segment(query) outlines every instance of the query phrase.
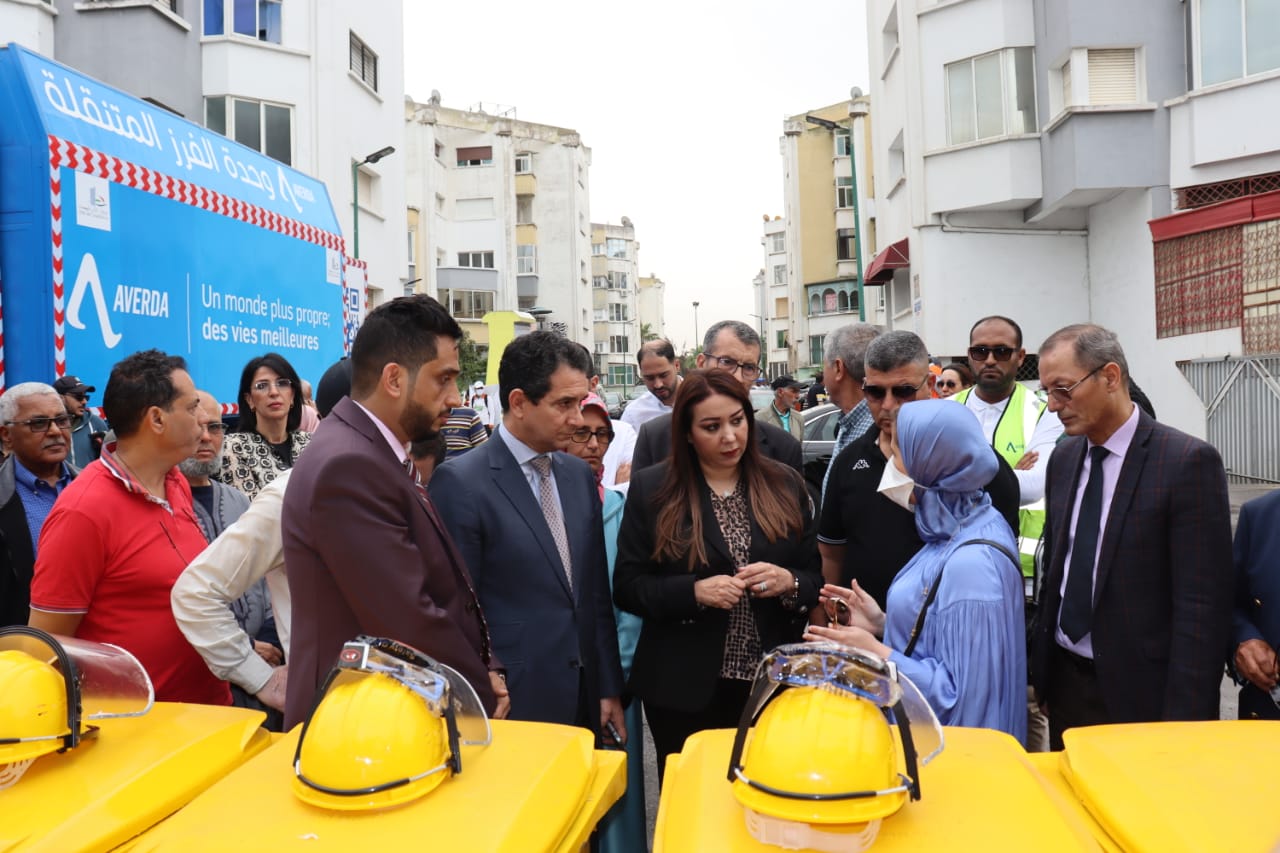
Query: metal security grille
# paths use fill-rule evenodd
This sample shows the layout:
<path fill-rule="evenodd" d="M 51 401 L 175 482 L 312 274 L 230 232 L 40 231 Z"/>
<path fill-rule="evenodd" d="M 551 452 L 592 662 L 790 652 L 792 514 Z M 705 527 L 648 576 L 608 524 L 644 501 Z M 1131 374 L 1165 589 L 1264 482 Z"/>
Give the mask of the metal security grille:
<path fill-rule="evenodd" d="M 1219 450 L 1231 482 L 1257 482 L 1280 483 L 1280 355 L 1273 355 L 1179 362 L 1178 367 L 1206 406 L 1207 440 Z"/>
<path fill-rule="evenodd" d="M 1242 288 L 1243 227 L 1234 226 L 1161 241 L 1154 244 L 1155 292 L 1157 337 L 1162 338 L 1241 326 Z"/>
<path fill-rule="evenodd" d="M 1219 202 L 1280 189 L 1280 172 L 1269 173 L 1214 183 L 1191 186 L 1174 190 L 1174 205 L 1176 209 L 1183 210 L 1201 207 Z"/>

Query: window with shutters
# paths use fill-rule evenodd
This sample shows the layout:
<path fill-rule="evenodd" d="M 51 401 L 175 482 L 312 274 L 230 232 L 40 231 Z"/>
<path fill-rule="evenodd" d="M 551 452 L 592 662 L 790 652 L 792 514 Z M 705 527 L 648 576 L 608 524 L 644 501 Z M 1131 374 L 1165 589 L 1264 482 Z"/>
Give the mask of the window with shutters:
<path fill-rule="evenodd" d="M 472 147 L 459 147 L 456 151 L 456 163 L 458 167 L 472 167 L 493 165 L 492 146 L 474 146 Z"/>
<path fill-rule="evenodd" d="M 378 88 L 378 56 L 368 48 L 366 44 L 352 32 L 349 34 L 350 46 L 350 53 L 349 66 L 351 71 L 363 82 L 376 92 Z"/>
<path fill-rule="evenodd" d="M 1089 101 L 1090 105 L 1119 104 L 1131 104 L 1139 102 L 1137 58 L 1138 52 L 1134 47 L 1114 49 L 1088 49 L 1087 54 Z"/>

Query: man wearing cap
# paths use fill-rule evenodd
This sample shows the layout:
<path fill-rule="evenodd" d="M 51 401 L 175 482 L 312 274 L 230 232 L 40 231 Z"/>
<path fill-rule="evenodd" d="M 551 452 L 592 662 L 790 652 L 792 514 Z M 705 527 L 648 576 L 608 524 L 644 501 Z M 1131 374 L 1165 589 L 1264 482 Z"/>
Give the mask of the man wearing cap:
<path fill-rule="evenodd" d="M 775 393 L 773 402 L 756 411 L 757 420 L 775 425 L 785 431 L 789 431 L 791 435 L 799 441 L 803 441 L 803 419 L 795 409 L 795 405 L 799 397 L 799 391 L 802 386 L 789 375 L 785 375 L 772 380 L 771 387 Z"/>
<path fill-rule="evenodd" d="M 97 389 L 93 386 L 86 385 L 77 376 L 67 375 L 55 381 L 53 387 L 62 398 L 67 412 L 72 417 L 71 432 L 71 451 L 67 461 L 76 468 L 82 468 L 100 456 L 100 444 L 95 444 L 92 437 L 94 433 L 105 434 L 108 428 L 105 422 L 90 411 L 87 405 L 88 395 Z"/>

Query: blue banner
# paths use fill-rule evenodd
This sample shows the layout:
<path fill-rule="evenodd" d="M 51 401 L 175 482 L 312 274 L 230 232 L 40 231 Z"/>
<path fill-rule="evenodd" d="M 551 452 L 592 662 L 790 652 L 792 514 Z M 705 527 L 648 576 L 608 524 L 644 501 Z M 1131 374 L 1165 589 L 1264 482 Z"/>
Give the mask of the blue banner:
<path fill-rule="evenodd" d="M 343 291 L 336 251 L 64 167 L 62 172 L 67 371 L 103 391 L 112 364 L 136 350 L 154 348 L 187 358 L 195 384 L 225 403 L 235 403 L 240 371 L 249 359 L 273 350 L 285 356 L 301 376 L 316 383 L 326 368 L 343 354 Z"/>
<path fill-rule="evenodd" d="M 228 138 L 122 92 L 32 52 L 13 46 L 46 132 L 112 156 L 190 182 L 333 233 L 340 232 L 323 183 Z"/>

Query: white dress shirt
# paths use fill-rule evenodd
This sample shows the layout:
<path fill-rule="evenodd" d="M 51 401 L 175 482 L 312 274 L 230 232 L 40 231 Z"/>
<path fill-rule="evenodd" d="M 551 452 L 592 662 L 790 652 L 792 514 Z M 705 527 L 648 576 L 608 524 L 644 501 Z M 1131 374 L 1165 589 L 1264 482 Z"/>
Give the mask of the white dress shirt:
<path fill-rule="evenodd" d="M 1047 409 L 1040 415 L 1040 403 L 1035 394 L 1028 391 L 1024 398 L 1023 435 L 1028 437 L 1024 452 L 1037 452 L 1039 457 L 1030 470 L 1013 470 L 1019 482 L 1021 506 L 1026 507 L 1043 499 L 1048 462 L 1054 448 L 1063 431 L 1063 426 L 1057 414 Z M 993 441 L 997 427 L 1012 397 L 993 403 L 987 403 L 978 396 L 976 388 L 967 395 L 965 405 L 978 419 L 988 444 Z"/>
<path fill-rule="evenodd" d="M 1125 457 L 1135 435 L 1138 422 L 1138 407 L 1134 405 L 1130 417 L 1102 444 L 1109 452 L 1102 462 L 1103 486 L 1099 536 L 1093 560 L 1093 585 L 1096 585 L 1098 556 L 1101 551 L 1109 518 L 1109 512 Z M 1089 441 L 1073 502 L 1070 526 L 1071 544 L 1064 558 L 1064 573 L 1059 592 L 1064 599 L 1074 545 L 1075 531 L 1085 488 L 1090 476 L 1092 462 L 1088 453 L 1095 445 Z M 1075 644 L 1065 635 L 1059 624 L 1055 629 L 1055 639 L 1060 646 L 1081 656 L 1092 659 L 1093 655 L 1091 633 L 1086 634 Z"/>
<path fill-rule="evenodd" d="M 672 413 L 672 407 L 665 405 L 654 396 L 650 391 L 646 390 L 639 396 L 631 400 L 623 411 L 622 420 L 638 431 L 643 424 L 659 416 Z"/>
<path fill-rule="evenodd" d="M 620 484 L 616 482 L 617 468 L 622 464 L 631 462 L 638 433 L 637 429 L 624 421 L 611 420 L 610 424 L 614 432 L 614 437 L 602 460 L 603 468 L 601 483 L 605 487 L 626 494 L 629 488 L 629 480 Z"/>
<path fill-rule="evenodd" d="M 503 441 L 514 457 L 533 493 L 536 504 L 540 505 L 540 475 L 532 464 L 532 460 L 541 456 L 553 456 L 549 453 L 539 453 L 526 445 L 500 425 L 494 432 L 493 437 Z M 554 499 L 557 505 L 563 507 L 556 483 L 555 470 L 553 465 L 550 475 L 550 480 Z"/>
<path fill-rule="evenodd" d="M 291 617 L 291 601 L 284 565 L 281 525 L 283 499 L 291 471 L 286 471 L 261 490 L 244 514 L 204 549 L 178 578 L 171 591 L 171 604 L 178 627 L 216 676 L 237 685 L 252 695 L 263 689 L 274 668 L 255 652 L 252 639 L 240 627 L 229 606 L 262 578 L 266 578 L 278 635 L 288 660 Z"/>

